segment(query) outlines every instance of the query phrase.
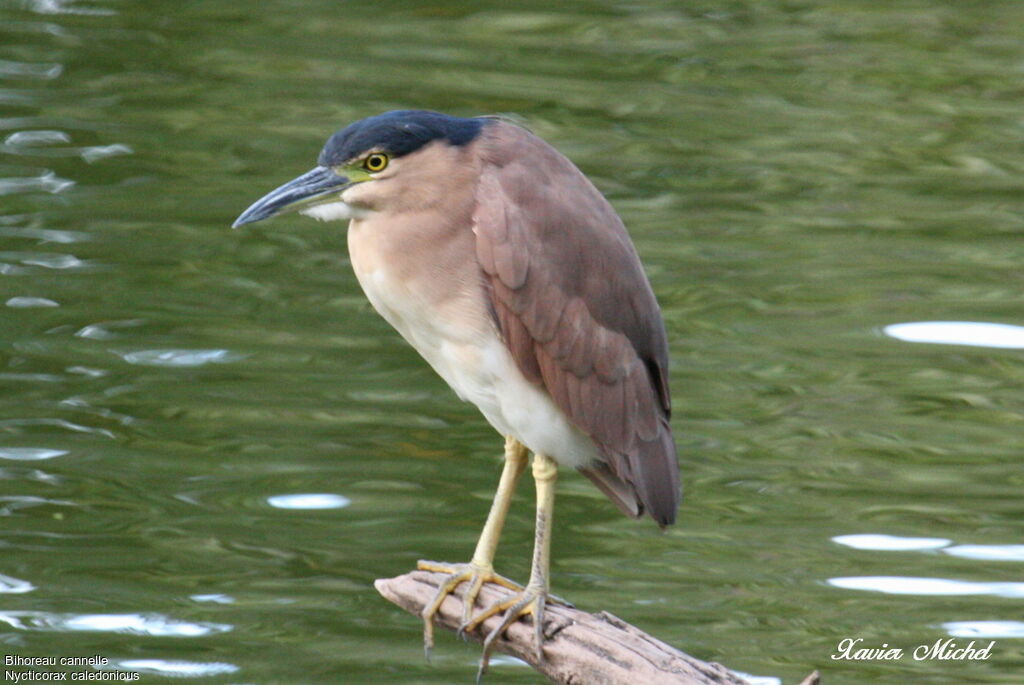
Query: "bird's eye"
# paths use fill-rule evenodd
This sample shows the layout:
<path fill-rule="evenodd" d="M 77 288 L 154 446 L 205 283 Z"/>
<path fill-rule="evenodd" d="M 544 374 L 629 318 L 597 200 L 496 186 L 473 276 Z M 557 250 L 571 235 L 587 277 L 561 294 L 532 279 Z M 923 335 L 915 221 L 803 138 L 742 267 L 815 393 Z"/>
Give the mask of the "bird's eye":
<path fill-rule="evenodd" d="M 370 172 L 378 172 L 384 170 L 390 161 L 387 155 L 382 153 L 375 153 L 366 157 L 363 163 L 363 167 Z"/>

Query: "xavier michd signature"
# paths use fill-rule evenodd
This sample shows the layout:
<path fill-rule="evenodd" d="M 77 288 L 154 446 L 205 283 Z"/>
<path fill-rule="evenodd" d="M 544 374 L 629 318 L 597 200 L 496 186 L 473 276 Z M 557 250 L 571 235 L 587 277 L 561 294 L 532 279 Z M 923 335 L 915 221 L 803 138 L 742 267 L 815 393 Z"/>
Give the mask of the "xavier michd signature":
<path fill-rule="evenodd" d="M 910 649 L 909 653 L 916 661 L 935 660 L 964 661 L 989 659 L 996 642 L 991 640 L 986 646 L 981 646 L 974 640 L 963 646 L 950 638 L 937 640 L 930 644 L 921 644 Z M 838 643 L 836 652 L 831 655 L 831 659 L 859 661 L 886 660 L 893 661 L 902 660 L 908 653 L 908 648 L 894 647 L 887 643 L 876 646 L 865 646 L 863 638 L 845 638 Z"/>

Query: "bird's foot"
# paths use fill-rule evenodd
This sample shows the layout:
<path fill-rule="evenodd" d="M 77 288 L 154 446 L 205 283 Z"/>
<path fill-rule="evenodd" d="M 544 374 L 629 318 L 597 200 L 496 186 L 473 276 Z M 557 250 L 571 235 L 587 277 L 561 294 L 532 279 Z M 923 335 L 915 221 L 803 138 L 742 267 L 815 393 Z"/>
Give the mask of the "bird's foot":
<path fill-rule="evenodd" d="M 445 598 L 454 592 L 459 585 L 465 582 L 469 583 L 463 595 L 463 617 L 458 633 L 462 638 L 468 630 L 480 623 L 471 617 L 480 591 L 485 582 L 491 582 L 516 592 L 524 592 L 524 587 L 494 572 L 490 565 L 471 563 L 451 564 L 447 563 L 421 560 L 417 565 L 417 569 L 451 574 L 449 578 L 439 587 L 433 599 L 424 609 L 421 614 L 424 621 L 424 649 L 428 660 L 434 644 L 433 633 L 433 620 Z"/>
<path fill-rule="evenodd" d="M 537 661 L 543 661 L 544 615 L 546 606 L 549 601 L 562 604 L 569 603 L 549 595 L 545 586 L 531 582 L 519 592 L 505 599 L 495 603 L 462 625 L 459 632 L 470 632 L 492 616 L 503 613 L 501 623 L 489 632 L 484 641 L 482 654 L 476 682 L 480 683 L 488 668 L 495 641 L 499 639 L 511 625 L 524 616 L 531 615 L 534 628 L 534 645 Z"/>

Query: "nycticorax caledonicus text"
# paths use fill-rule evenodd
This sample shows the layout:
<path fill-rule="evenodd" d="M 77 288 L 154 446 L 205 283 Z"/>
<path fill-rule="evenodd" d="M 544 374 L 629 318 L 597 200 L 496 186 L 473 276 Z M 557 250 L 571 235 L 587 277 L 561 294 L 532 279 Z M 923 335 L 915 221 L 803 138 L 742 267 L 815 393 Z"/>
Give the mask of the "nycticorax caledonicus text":
<path fill-rule="evenodd" d="M 452 574 L 423 612 L 426 649 L 432 646 L 432 619 L 445 597 L 465 581 L 463 631 L 472 631 L 489 616 L 504 612 L 502 623 L 486 637 L 481 674 L 494 640 L 521 615 L 533 615 L 538 658 L 542 657 L 543 612 L 549 589 L 549 550 L 557 466 L 575 468 L 593 481 L 623 512 L 636 518 L 647 512 L 663 527 L 674 522 L 680 498 L 678 463 L 671 429 L 667 339 L 659 308 L 624 224 L 604 197 L 572 162 L 534 134 L 498 117 L 460 118 L 429 111 L 393 111 L 355 122 L 329 138 L 313 170 L 267 194 L 236 219 L 235 227 L 294 210 L 323 221 L 348 221 L 348 244 L 353 270 L 373 306 L 426 360 L 463 400 L 474 403 L 493 427 L 505 437 L 505 463 L 494 500 L 471 561 L 467 564 L 420 563 L 418 567 Z M 526 464 L 530 450 L 537 494 L 535 547 L 529 581 L 524 588 L 493 572 L 493 559 L 516 483 Z M 483 582 L 495 582 L 513 591 L 508 599 L 472 615 Z"/>

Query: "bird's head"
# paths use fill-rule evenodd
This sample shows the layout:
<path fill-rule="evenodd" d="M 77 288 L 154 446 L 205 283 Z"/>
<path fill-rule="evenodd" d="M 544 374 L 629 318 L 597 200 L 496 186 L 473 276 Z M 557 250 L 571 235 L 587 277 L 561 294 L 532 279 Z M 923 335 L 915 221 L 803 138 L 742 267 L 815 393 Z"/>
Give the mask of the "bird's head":
<path fill-rule="evenodd" d="M 424 205 L 437 198 L 431 182 L 450 177 L 465 166 L 464 151 L 467 145 L 477 138 L 486 123 L 486 119 L 454 117 L 431 111 L 404 110 L 385 113 L 353 123 L 330 137 L 321 152 L 315 168 L 270 192 L 246 209 L 234 222 L 233 228 L 293 211 L 322 220 L 348 220 L 379 209 L 404 205 Z"/>

